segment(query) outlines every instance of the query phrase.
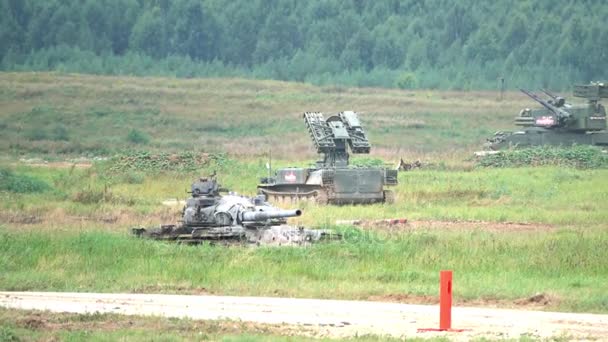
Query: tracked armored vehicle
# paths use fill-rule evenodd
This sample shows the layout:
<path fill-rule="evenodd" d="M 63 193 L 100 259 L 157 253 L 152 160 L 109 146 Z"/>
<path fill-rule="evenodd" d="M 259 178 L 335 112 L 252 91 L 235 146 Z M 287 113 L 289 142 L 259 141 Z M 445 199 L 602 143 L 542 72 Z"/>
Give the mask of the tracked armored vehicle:
<path fill-rule="evenodd" d="M 303 117 L 314 145 L 318 153 L 323 155 L 323 159 L 319 160 L 314 167 L 304 168 L 292 167 L 277 170 L 274 177 L 263 178 L 258 186 L 259 193 L 263 194 L 272 202 L 311 200 L 321 204 L 362 204 L 394 201 L 392 190 L 387 190 L 384 186 L 397 184 L 397 170 L 393 170 L 379 167 L 355 167 L 349 166 L 349 150 L 355 154 L 370 154 L 371 145 L 356 113 L 352 111 L 345 111 L 325 119 L 323 114 L 318 112 L 305 112 Z"/>
<path fill-rule="evenodd" d="M 557 96 L 548 91 L 542 90 L 550 98 L 546 100 L 524 89 L 519 89 L 535 101 L 544 107 L 532 110 L 528 108 L 521 110 L 519 114 L 515 119 L 515 125 L 523 127 L 522 130 L 513 132 L 498 132 L 483 146 L 487 150 L 499 150 L 509 148 L 522 148 L 545 145 L 564 146 L 570 146 L 574 144 L 583 145 L 589 145 L 608 146 L 608 136 L 605 107 L 600 103 L 601 99 L 608 98 L 608 85 L 601 83 L 593 83 L 586 85 L 575 85 L 573 95 L 587 100 L 587 104 L 570 104 L 562 97 Z"/>
<path fill-rule="evenodd" d="M 192 184 L 191 191 L 192 197 L 188 199 L 182 213 L 182 222 L 178 225 L 172 224 L 162 225 L 158 228 L 133 228 L 131 232 L 137 236 L 161 240 L 175 241 L 183 243 L 199 243 L 205 241 L 224 243 L 241 243 L 263 245 L 301 245 L 320 240 L 330 233 L 326 230 L 316 230 L 294 227 L 286 225 L 286 218 L 299 216 L 303 213 L 300 209 L 290 210 L 282 210 L 272 206 L 264 200 L 263 196 L 250 198 L 231 193 L 220 194 L 227 191 L 218 184 L 215 178 L 202 178 Z"/>

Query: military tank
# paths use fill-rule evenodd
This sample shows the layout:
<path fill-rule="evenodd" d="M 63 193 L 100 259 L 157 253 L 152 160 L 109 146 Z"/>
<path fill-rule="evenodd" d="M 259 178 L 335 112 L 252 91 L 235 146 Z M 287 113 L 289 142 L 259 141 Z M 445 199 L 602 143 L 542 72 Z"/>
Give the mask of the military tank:
<path fill-rule="evenodd" d="M 356 113 L 352 111 L 344 111 L 325 119 L 323 113 L 317 112 L 304 112 L 303 117 L 317 152 L 322 155 L 324 159 L 317 161 L 315 166 L 306 168 L 292 167 L 277 170 L 273 177 L 262 178 L 258 187 L 259 193 L 265 195 L 272 202 L 310 200 L 322 204 L 362 204 L 384 202 L 393 202 L 393 194 L 391 190 L 386 190 L 384 186 L 397 184 L 397 170 L 393 170 L 379 167 L 355 167 L 349 166 L 349 155 L 348 150 L 355 154 L 370 154 L 371 145 Z"/>
<path fill-rule="evenodd" d="M 589 145 L 608 146 L 608 136 L 605 107 L 600 103 L 601 99 L 608 98 L 608 85 L 601 83 L 593 83 L 586 85 L 575 85 L 573 93 L 574 97 L 587 99 L 587 104 L 569 104 L 565 98 L 556 95 L 546 90 L 542 91 L 549 97 L 548 101 L 533 93 L 523 89 L 519 90 L 544 107 L 536 109 L 523 108 L 515 119 L 515 125 L 523 127 L 521 131 L 509 132 L 496 132 L 494 136 L 488 140 L 484 146 L 485 150 L 499 150 L 509 148 L 522 148 L 545 145 L 564 146 L 570 146 L 574 144 L 583 145 Z"/>
<path fill-rule="evenodd" d="M 201 178 L 191 185 L 191 197 L 187 200 L 182 212 L 182 220 L 180 225 L 170 224 L 162 225 L 158 228 L 132 228 L 132 233 L 139 237 L 145 237 L 160 240 L 174 241 L 182 243 L 200 243 L 205 241 L 225 243 L 241 243 L 263 245 L 302 245 L 317 241 L 329 236 L 331 232 L 327 230 L 318 230 L 287 226 L 286 218 L 301 216 L 301 209 L 282 210 L 271 205 L 261 195 L 251 198 L 232 193 L 220 186 L 216 179 L 212 178 Z"/>

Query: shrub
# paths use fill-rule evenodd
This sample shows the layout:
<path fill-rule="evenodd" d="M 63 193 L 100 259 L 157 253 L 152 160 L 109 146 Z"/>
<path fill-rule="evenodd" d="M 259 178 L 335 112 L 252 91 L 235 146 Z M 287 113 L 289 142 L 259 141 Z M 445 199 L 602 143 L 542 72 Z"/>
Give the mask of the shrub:
<path fill-rule="evenodd" d="M 34 128 L 30 130 L 26 132 L 25 131 L 25 136 L 28 140 L 33 141 L 47 140 L 49 137 L 49 135 L 44 129 L 40 128 Z"/>
<path fill-rule="evenodd" d="M 131 143 L 138 144 L 142 144 L 144 145 L 149 143 L 150 139 L 150 138 L 147 134 L 136 129 L 131 129 L 128 134 L 127 137 L 127 141 Z"/>
<path fill-rule="evenodd" d="M 60 125 L 55 126 L 52 132 L 52 139 L 56 141 L 68 141 L 69 139 L 68 129 L 62 124 L 58 124 Z"/>
<path fill-rule="evenodd" d="M 385 166 L 385 162 L 381 159 L 369 157 L 359 157 L 355 158 L 351 158 L 350 163 L 352 166 L 363 167 L 381 167 Z"/>
<path fill-rule="evenodd" d="M 525 149 L 501 151 L 495 154 L 491 154 L 480 157 L 476 161 L 476 165 L 482 167 L 512 167 L 552 165 L 573 167 L 585 169 L 594 168 L 608 168 L 608 154 L 604 153 L 598 148 L 591 146 L 580 146 L 567 148 L 551 147 L 544 146 Z"/>
<path fill-rule="evenodd" d="M 4 168 L 0 168 L 0 191 L 7 191 L 17 193 L 24 193 L 43 192 L 51 188 L 49 185 L 43 181 L 31 176 L 16 174 L 12 171 Z"/>
<path fill-rule="evenodd" d="M 398 77 L 396 81 L 396 84 L 398 88 L 403 89 L 415 89 L 417 86 L 417 79 L 414 73 L 409 72 L 405 72 L 398 76 Z"/>
<path fill-rule="evenodd" d="M 137 183 L 144 180 L 132 171 L 145 172 L 170 171 L 195 171 L 209 165 L 211 159 L 215 160 L 217 156 L 199 152 L 190 152 L 190 151 L 171 154 L 169 153 L 159 153 L 155 154 L 144 151 L 134 151 L 113 157 L 106 165 L 110 174 L 128 172 L 132 175 L 130 181 Z"/>
<path fill-rule="evenodd" d="M 0 327 L 0 341 L 12 342 L 16 342 L 21 340 L 20 339 L 13 329 L 7 326 L 2 326 L 4 327 Z"/>

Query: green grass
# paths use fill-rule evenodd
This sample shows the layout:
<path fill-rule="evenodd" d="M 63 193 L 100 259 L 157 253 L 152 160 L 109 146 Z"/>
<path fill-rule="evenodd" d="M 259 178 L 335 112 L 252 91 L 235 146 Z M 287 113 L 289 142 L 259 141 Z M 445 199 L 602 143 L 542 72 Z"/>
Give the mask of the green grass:
<path fill-rule="evenodd" d="M 329 113 L 353 109 L 362 113 L 362 121 L 374 147 L 373 153 L 395 159 L 432 152 L 448 155 L 459 153 L 466 155 L 480 147 L 484 140 L 497 130 L 512 127 L 512 119 L 522 107 L 531 106 L 526 97 L 514 92 L 508 93 L 503 101 L 497 101 L 498 94 L 494 92 L 465 92 L 409 91 L 364 88 L 318 87 L 300 83 L 235 79 L 192 79 L 113 77 L 48 73 L 0 73 L 0 134 L 4 137 L 0 142 L 0 151 L 6 153 L 43 155 L 110 155 L 125 149 L 144 146 L 149 150 L 160 151 L 202 150 L 208 152 L 227 152 L 240 155 L 262 155 L 272 148 L 275 156 L 290 159 L 304 155 L 310 158 L 315 155 L 300 113 L 307 111 L 321 111 Z"/>
<path fill-rule="evenodd" d="M 400 173 L 398 186 L 394 188 L 397 199 L 394 205 L 345 206 L 322 207 L 305 203 L 300 204 L 305 214 L 298 222 L 316 226 L 331 225 L 337 220 L 403 217 L 411 219 L 442 220 L 478 220 L 494 222 L 522 222 L 581 227 L 604 225 L 608 215 L 604 209 L 608 198 L 608 185 L 605 181 L 608 169 L 581 170 L 564 167 L 547 166 L 507 169 L 423 170 Z M 199 175 L 218 171 L 220 181 L 225 187 L 243 194 L 254 195 L 258 178 L 267 175 L 263 160 L 242 163 L 229 158 L 210 161 L 206 168 L 196 172 L 158 172 L 148 173 L 139 170 L 120 172 L 104 165 L 84 170 L 71 168 L 61 169 L 19 166 L 11 172 L 49 184 L 52 188 L 41 193 L 20 194 L 0 191 L 0 212 L 25 213 L 44 216 L 60 209 L 65 215 L 94 217 L 101 212 L 131 216 L 131 223 L 136 225 L 143 215 L 165 210 L 160 204 L 164 199 L 184 199 L 191 182 Z M 281 162 L 276 160 L 275 167 L 306 163 Z"/>
<path fill-rule="evenodd" d="M 530 105 L 525 98 L 510 92 L 501 103 L 492 92 L 437 92 L 339 88 L 270 81 L 222 80 L 186 80 L 26 73 L 14 74 L 0 73 L 0 171 L 0 290 L 117 291 L 167 293 L 200 293 L 358 299 L 433 298 L 437 295 L 438 271 L 447 268 L 455 270 L 454 289 L 456 304 L 496 303 L 500 306 L 514 306 L 514 301 L 542 293 L 551 301 L 544 309 L 608 313 L 606 247 L 608 243 L 608 195 L 607 168 L 578 169 L 567 166 L 480 168 L 467 160 L 484 138 L 499 128 L 508 128 L 518 108 Z M 373 155 L 353 158 L 354 164 L 377 165 L 387 161 L 422 159 L 423 169 L 399 174 L 395 204 L 360 206 L 319 206 L 308 203 L 299 204 L 305 213 L 291 223 L 342 230 L 347 235 L 342 243 L 319 244 L 305 249 L 290 248 L 190 247 L 140 240 L 129 236 L 129 227 L 174 222 L 180 211 L 161 206 L 163 199 L 184 199 L 193 178 L 216 171 L 223 186 L 252 196 L 259 178 L 266 176 L 266 154 L 272 147 L 273 168 L 310 165 L 315 157 L 299 113 L 306 110 L 335 111 L 353 109 L 363 112 L 363 121 L 374 146 Z M 87 169 L 26 166 L 15 161 L 24 154 L 50 160 L 103 154 L 120 156 Z M 334 225 L 337 220 L 399 218 L 406 217 L 415 225 L 399 231 L 377 228 L 373 232 Z M 109 337 L 145 340 L 157 334 L 166 340 L 194 339 L 190 332 L 116 329 Z M 245 331 L 213 333 L 209 339 L 265 340 L 268 336 L 282 340 L 271 332 Z M 50 338 L 104 340 L 103 332 L 80 329 L 52 332 Z M 12 324 L 5 311 L 1 316 L 25 340 L 50 336 Z M 509 222 L 529 224 L 511 226 Z"/>
<path fill-rule="evenodd" d="M 608 242 L 608 233 L 603 229 L 561 229 L 549 235 L 545 232 L 419 231 L 407 233 L 377 234 L 351 230 L 344 242 L 320 244 L 307 249 L 289 248 L 225 248 L 214 246 L 179 246 L 133 238 L 124 233 L 97 231 L 60 233 L 39 231 L 0 233 L 0 247 L 3 251 L 0 266 L 4 270 L 0 277 L 0 288 L 8 290 L 98 291 L 107 292 L 195 293 L 201 290 L 216 294 L 237 295 L 286 296 L 316 298 L 367 299 L 373 297 L 406 294 L 417 296 L 437 296 L 438 271 L 451 268 L 455 273 L 454 290 L 456 304 L 476 300 L 504 300 L 506 305 L 510 301 L 543 293 L 552 298 L 551 309 L 581 312 L 608 312 L 605 277 L 608 271 L 604 250 Z"/>
<path fill-rule="evenodd" d="M 449 268 L 456 272 L 456 302 L 463 303 L 479 300 L 498 300 L 508 307 L 515 300 L 543 293 L 554 299 L 548 308 L 558 310 L 608 312 L 608 289 L 603 281 L 608 273 L 604 250 L 608 242 L 605 205 L 608 192 L 606 178 L 608 170 L 584 170 L 554 167 L 503 169 L 470 169 L 466 171 L 419 170 L 400 174 L 396 203 L 392 205 L 351 206 L 321 206 L 303 203 L 304 215 L 293 223 L 347 230 L 345 242 L 316 245 L 307 249 L 191 247 L 138 240 L 128 235 L 128 227 L 144 224 L 156 225 L 178 216 L 177 210 L 168 212 L 159 204 L 163 199 L 184 197 L 194 173 L 187 175 L 169 172 L 141 173 L 134 182 L 129 172 L 106 174 L 104 165 L 86 170 L 18 167 L 13 172 L 52 184 L 54 188 L 43 193 L 26 194 L 3 192 L 0 213 L 14 222 L 0 227 L 0 270 L 0 288 L 10 290 L 193 292 L 202 289 L 218 294 L 362 299 L 403 294 L 418 296 L 436 296 L 438 270 Z M 200 173 L 219 168 L 220 179 L 227 187 L 242 191 L 254 189 L 257 176 L 264 176 L 263 162 L 242 162 L 226 159 L 219 165 L 214 163 Z M 382 218 L 403 217 L 420 222 L 417 229 L 398 232 L 384 230 L 362 231 L 334 225 L 337 219 Z M 528 222 L 531 228 L 514 230 L 499 222 Z M 39 217 L 39 224 L 20 224 L 19 218 Z M 466 221 L 453 228 L 449 221 Z M 465 222 L 483 220 L 482 224 Z"/>

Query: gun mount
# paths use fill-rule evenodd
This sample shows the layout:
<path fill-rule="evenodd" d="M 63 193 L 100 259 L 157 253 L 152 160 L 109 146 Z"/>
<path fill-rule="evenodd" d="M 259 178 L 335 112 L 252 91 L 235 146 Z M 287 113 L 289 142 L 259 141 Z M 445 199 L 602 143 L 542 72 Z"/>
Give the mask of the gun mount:
<path fill-rule="evenodd" d="M 540 104 L 547 109 L 550 113 L 550 115 L 544 116 L 539 119 L 535 118 L 535 124 L 539 126 L 546 127 L 552 127 L 557 126 L 564 125 L 567 121 L 572 116 L 569 112 L 554 104 L 552 100 L 546 101 L 535 94 L 528 91 L 520 88 L 520 91 Z"/>
<path fill-rule="evenodd" d="M 608 85 L 601 83 L 592 83 L 585 85 L 576 85 L 573 92 L 573 96 L 587 99 L 587 104 L 569 104 L 565 98 L 556 95 L 545 89 L 541 90 L 551 99 L 546 100 L 527 90 L 519 89 L 526 95 L 543 107 L 539 109 L 523 108 L 515 119 L 515 125 L 524 127 L 521 131 L 509 132 L 498 132 L 484 144 L 486 149 L 495 150 L 506 148 L 518 148 L 544 145 L 569 146 L 574 144 L 608 146 L 608 133 L 606 123 L 606 111 L 604 106 L 600 103 L 601 99 L 608 98 Z"/>
<path fill-rule="evenodd" d="M 258 186 L 259 192 L 265 195 L 272 201 L 284 201 L 313 200 L 318 203 L 347 204 L 359 203 L 392 202 L 393 198 L 392 191 L 383 189 L 385 185 L 397 185 L 397 171 L 378 167 L 349 167 L 350 159 L 349 149 L 352 154 L 370 154 L 371 145 L 362 126 L 357 113 L 353 111 L 346 111 L 329 116 L 326 120 L 322 112 L 304 112 L 303 118 L 316 151 L 324 157 L 316 162 L 315 167 L 305 168 L 287 168 L 276 170 L 275 177 L 263 178 Z"/>
<path fill-rule="evenodd" d="M 150 229 L 133 227 L 132 231 L 136 236 L 189 243 L 199 243 L 203 241 L 228 242 L 241 242 L 259 244 L 300 245 L 316 241 L 331 235 L 331 231 L 323 230 L 314 230 L 288 226 L 286 218 L 302 216 L 301 209 L 283 210 L 272 206 L 261 196 L 251 198 L 235 194 L 221 195 L 220 192 L 227 191 L 218 184 L 215 178 L 201 178 L 193 183 L 191 187 L 192 197 L 187 200 L 182 212 L 182 222 L 178 225 L 169 224 Z"/>
<path fill-rule="evenodd" d="M 556 95 L 548 90 L 545 89 L 541 89 L 541 91 L 551 98 L 548 102 L 553 105 L 557 107 L 564 107 L 568 108 L 571 107 L 571 104 L 567 103 L 564 97 L 563 97 Z"/>

